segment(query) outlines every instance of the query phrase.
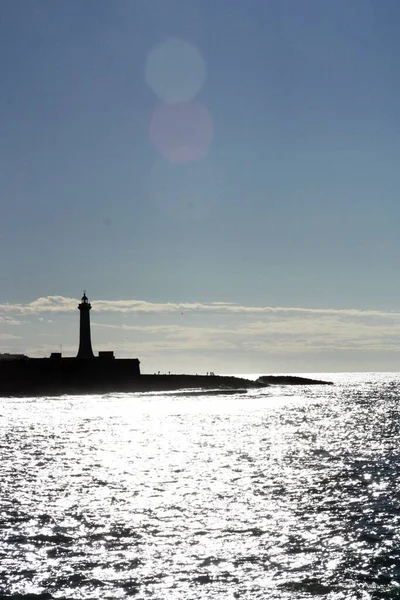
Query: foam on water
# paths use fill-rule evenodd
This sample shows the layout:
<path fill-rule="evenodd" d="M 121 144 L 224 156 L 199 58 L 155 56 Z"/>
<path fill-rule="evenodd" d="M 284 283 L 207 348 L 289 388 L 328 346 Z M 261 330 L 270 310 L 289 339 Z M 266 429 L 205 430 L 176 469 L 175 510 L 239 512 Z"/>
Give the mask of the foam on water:
<path fill-rule="evenodd" d="M 51 598 L 124 598 L 129 596 L 163 598 L 319 598 L 338 599 L 399 597 L 400 564 L 399 555 L 400 500 L 397 491 L 399 476 L 399 374 L 334 375 L 328 374 L 338 384 L 333 387 L 278 388 L 251 391 L 242 396 L 119 395 L 0 400 L 0 523 L 0 596 Z"/>

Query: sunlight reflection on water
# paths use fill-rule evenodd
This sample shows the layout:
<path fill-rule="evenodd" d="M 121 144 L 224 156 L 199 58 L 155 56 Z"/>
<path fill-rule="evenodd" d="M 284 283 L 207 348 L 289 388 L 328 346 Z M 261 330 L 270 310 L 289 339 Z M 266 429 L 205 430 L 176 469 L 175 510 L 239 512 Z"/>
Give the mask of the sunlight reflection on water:
<path fill-rule="evenodd" d="M 117 395 L 1 401 L 1 497 L 0 594 L 21 594 L 47 592 L 55 597 L 82 598 L 121 598 L 129 595 L 182 598 L 343 598 L 388 598 L 397 585 L 400 507 L 396 489 L 399 473 L 398 375 L 333 376 L 338 383 L 335 387 L 273 388 L 236 397 L 207 396 L 187 398 L 170 395 Z"/>

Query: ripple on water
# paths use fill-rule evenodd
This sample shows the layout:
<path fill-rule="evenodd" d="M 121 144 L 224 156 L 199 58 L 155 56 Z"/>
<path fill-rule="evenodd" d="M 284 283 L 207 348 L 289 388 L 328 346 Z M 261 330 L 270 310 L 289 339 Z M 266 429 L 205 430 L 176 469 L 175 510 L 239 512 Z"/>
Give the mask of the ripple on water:
<path fill-rule="evenodd" d="M 398 392 L 400 381 L 399 375 L 368 376 L 336 376 L 337 386 L 296 390 L 253 391 L 244 398 L 151 396 L 98 396 L 55 399 L 1 400 L 0 481 L 0 597 L 13 599 L 163 597 L 188 598 L 322 598 L 337 599 L 400 598 L 400 495 L 396 492 L 400 473 Z"/>

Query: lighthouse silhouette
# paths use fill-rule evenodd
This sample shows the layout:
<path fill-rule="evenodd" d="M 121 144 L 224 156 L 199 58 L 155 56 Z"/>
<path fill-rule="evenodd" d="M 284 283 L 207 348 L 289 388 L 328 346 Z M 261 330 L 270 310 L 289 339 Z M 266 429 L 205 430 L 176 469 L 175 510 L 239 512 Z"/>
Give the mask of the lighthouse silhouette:
<path fill-rule="evenodd" d="M 77 358 L 82 359 L 91 359 L 95 358 L 92 348 L 91 342 L 90 319 L 90 315 L 91 305 L 86 295 L 85 289 L 81 301 L 78 307 L 80 314 L 80 333 L 79 348 Z"/>

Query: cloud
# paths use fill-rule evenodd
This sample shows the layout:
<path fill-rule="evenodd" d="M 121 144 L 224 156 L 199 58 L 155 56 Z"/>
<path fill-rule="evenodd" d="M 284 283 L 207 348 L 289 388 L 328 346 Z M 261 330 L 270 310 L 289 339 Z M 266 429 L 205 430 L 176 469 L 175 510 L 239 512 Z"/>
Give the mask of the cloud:
<path fill-rule="evenodd" d="M 0 325 L 4 325 L 17 326 L 22 325 L 24 322 L 11 317 L 4 316 L 0 316 Z"/>
<path fill-rule="evenodd" d="M 191 326 L 187 325 L 139 325 L 94 323 L 95 329 L 110 329 L 123 332 L 133 331 L 136 335 L 131 336 L 135 339 L 134 348 L 146 351 L 151 349 L 164 350 L 192 350 L 207 349 L 211 352 L 221 349 L 258 353 L 306 352 L 318 350 L 343 350 L 356 349 L 361 351 L 370 349 L 395 350 L 400 346 L 400 321 L 388 323 L 384 317 L 380 320 L 374 317 L 369 321 L 365 319 L 349 318 L 348 315 L 340 316 L 317 315 L 312 319 L 293 315 L 275 319 L 268 318 L 251 322 L 235 319 L 227 326 L 220 325 L 213 327 L 206 325 Z"/>
<path fill-rule="evenodd" d="M 319 315 L 357 318 L 374 317 L 400 320 L 400 312 L 354 309 L 287 307 L 255 306 L 242 305 L 226 302 L 218 302 L 202 303 L 198 302 L 162 303 L 154 303 L 141 300 L 95 300 L 92 305 L 94 313 L 122 313 L 126 314 L 143 313 L 163 314 L 167 313 L 190 312 L 241 314 L 255 314 L 285 316 L 301 315 L 312 318 Z M 0 304 L 0 312 L 18 315 L 36 315 L 54 313 L 68 313 L 76 310 L 78 303 L 77 299 L 60 296 L 49 296 L 39 298 L 27 304 Z"/>
<path fill-rule="evenodd" d="M 180 353 L 183 358 L 203 352 L 205 356 L 224 356 L 228 365 L 232 356 L 264 357 L 273 355 L 323 353 L 331 351 L 353 351 L 355 356 L 364 351 L 395 352 L 400 350 L 400 312 L 353 309 L 253 306 L 221 302 L 199 303 L 154 303 L 137 300 L 112 301 L 108 300 L 93 301 L 93 328 L 95 349 L 114 349 L 118 355 L 135 356 L 167 357 L 169 353 Z M 71 345 L 71 350 L 66 350 L 73 341 L 70 329 L 61 329 L 66 326 L 58 316 L 62 314 L 75 314 L 76 332 L 78 327 L 78 300 L 61 296 L 47 296 L 26 304 L 2 304 L 0 308 L 4 316 L 0 317 L 0 324 L 4 325 L 25 323 L 29 321 L 31 343 L 27 342 L 26 351 L 45 354 L 56 347 L 49 346 L 31 349 L 40 333 L 51 336 L 57 333 L 57 337 L 63 344 L 63 351 L 75 355 L 76 347 Z M 1 339 L 11 340 L 15 338 L 4 332 Z M 21 315 L 25 317 L 26 321 L 18 320 Z M 133 318 L 137 315 L 143 315 L 140 319 Z M 53 315 L 56 325 L 51 324 Z"/>

